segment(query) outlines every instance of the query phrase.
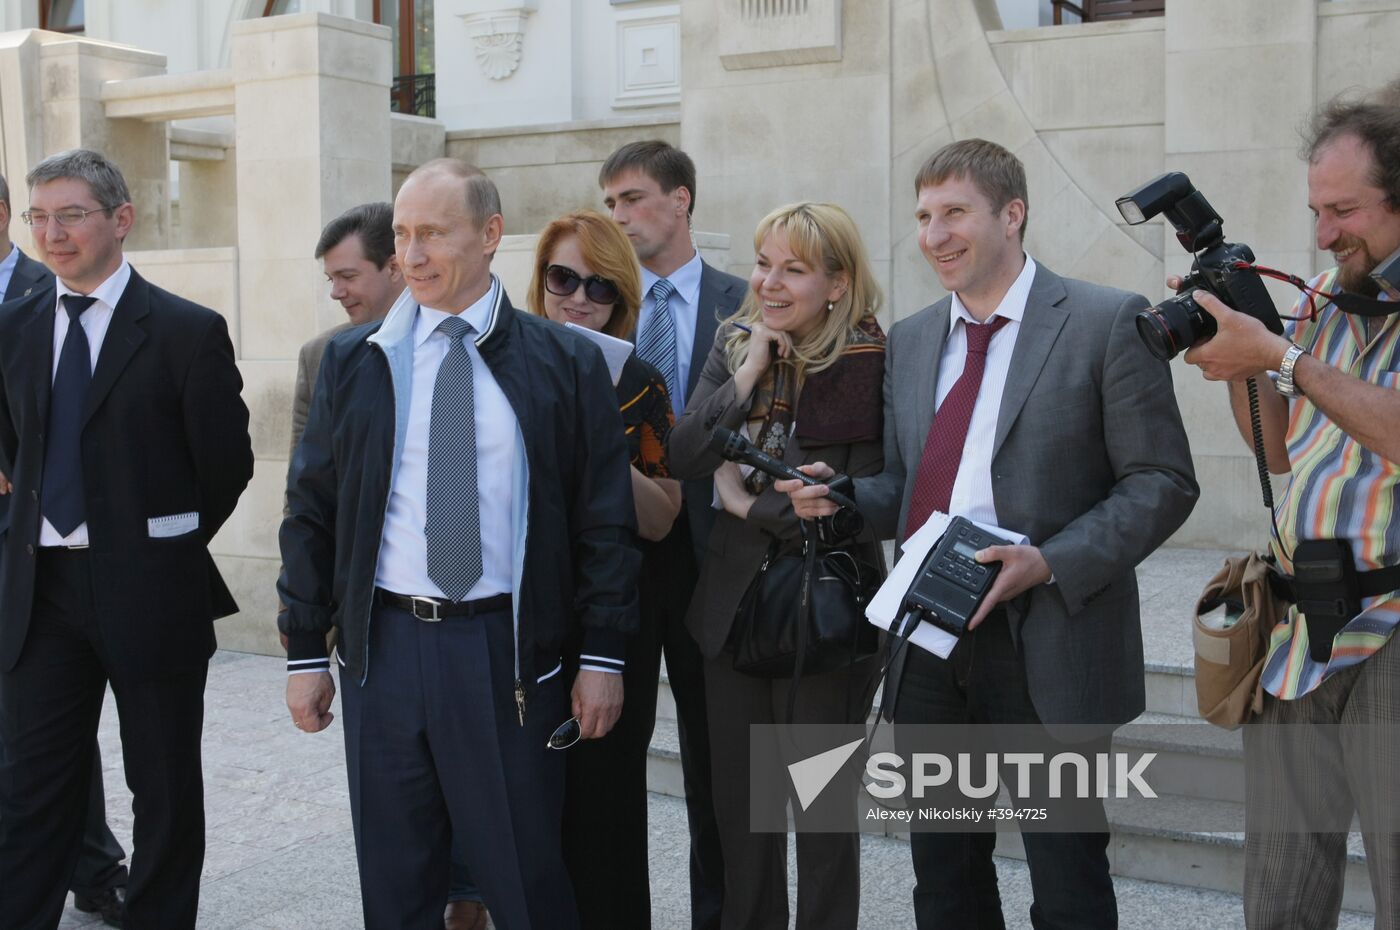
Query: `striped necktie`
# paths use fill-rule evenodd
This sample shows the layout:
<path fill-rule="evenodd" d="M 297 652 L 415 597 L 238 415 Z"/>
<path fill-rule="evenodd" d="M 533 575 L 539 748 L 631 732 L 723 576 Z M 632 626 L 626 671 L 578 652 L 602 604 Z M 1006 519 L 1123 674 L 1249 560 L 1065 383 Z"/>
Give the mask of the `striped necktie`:
<path fill-rule="evenodd" d="M 442 321 L 436 328 L 450 339 L 450 346 L 437 375 L 431 406 L 426 491 L 425 529 L 428 577 L 453 601 L 462 601 L 484 574 L 477 474 L 477 453 L 474 416 L 473 361 L 463 339 L 475 330 L 465 321 L 454 315 Z"/>
<path fill-rule="evenodd" d="M 675 326 L 669 308 L 669 297 L 677 291 L 675 287 L 667 278 L 659 278 L 652 287 L 649 293 L 654 302 L 653 309 L 646 326 L 639 334 L 637 352 L 639 358 L 654 367 L 662 374 L 672 402 L 676 404 L 681 397 L 679 392 Z"/>

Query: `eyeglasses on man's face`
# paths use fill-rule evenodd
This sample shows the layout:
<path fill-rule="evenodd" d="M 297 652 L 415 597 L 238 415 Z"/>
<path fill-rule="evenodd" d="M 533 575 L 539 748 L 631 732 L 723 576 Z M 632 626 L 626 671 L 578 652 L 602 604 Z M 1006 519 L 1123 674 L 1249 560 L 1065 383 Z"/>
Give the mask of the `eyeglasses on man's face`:
<path fill-rule="evenodd" d="M 99 208 L 87 210 L 77 208 L 65 209 L 50 214 L 42 211 L 26 210 L 21 215 L 22 221 L 32 229 L 40 229 L 45 228 L 51 218 L 63 227 L 74 227 L 82 224 L 89 215 L 96 213 L 107 213 L 111 208 Z"/>

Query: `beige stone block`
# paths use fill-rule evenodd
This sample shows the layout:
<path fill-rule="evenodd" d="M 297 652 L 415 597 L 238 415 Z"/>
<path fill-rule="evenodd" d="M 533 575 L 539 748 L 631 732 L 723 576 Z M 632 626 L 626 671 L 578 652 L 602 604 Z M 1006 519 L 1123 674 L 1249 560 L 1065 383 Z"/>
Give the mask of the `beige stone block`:
<path fill-rule="evenodd" d="M 354 158 L 389 157 L 389 113 L 377 91 L 366 94 L 366 85 L 307 76 L 273 82 L 239 83 L 234 91 L 236 112 L 257 114 L 255 120 L 235 120 L 235 143 L 243 158 L 250 161 L 309 158 L 331 155 Z M 320 121 L 308 119 L 309 114 L 322 113 Z"/>
<path fill-rule="evenodd" d="M 1033 125 L 1040 130 L 1132 125 L 1161 122 L 1164 105 L 1162 32 L 1156 31 L 1047 40 L 1002 43 L 992 47 L 1006 81 Z"/>
<path fill-rule="evenodd" d="M 1027 227 L 1026 248 L 1036 259 L 1063 273 L 1069 273 L 1067 269 L 1075 267 L 1112 224 L 1085 196 L 1078 188 L 1071 185 L 1066 187 L 1045 206 L 1032 215 L 1034 219 Z"/>
<path fill-rule="evenodd" d="M 297 360 L 244 360 L 239 365 L 244 383 L 242 395 L 251 415 L 250 433 L 252 437 L 254 456 L 261 461 L 285 460 L 289 454 L 291 429 L 291 413 L 297 368 Z"/>
<path fill-rule="evenodd" d="M 555 146 L 552 139 L 546 136 L 534 134 L 521 134 L 483 138 L 475 140 L 472 164 L 485 170 L 503 166 L 524 166 L 552 164 L 555 160 Z"/>
<path fill-rule="evenodd" d="M 1057 163 L 1096 206 L 1114 221 L 1120 218 L 1115 206 L 1115 200 L 1163 173 L 1163 128 L 1159 125 L 1137 126 L 1042 132 L 1038 135 Z"/>
<path fill-rule="evenodd" d="M 718 45 L 722 64 L 729 70 L 836 61 L 842 58 L 842 0 L 809 0 L 798 10 L 777 15 L 747 15 L 741 0 L 722 0 L 718 5 Z"/>
<path fill-rule="evenodd" d="M 911 4 L 897 4 L 891 15 L 894 21 L 891 38 L 891 145 L 896 154 L 905 152 L 946 127 L 948 120 L 943 107 L 928 24 L 929 9 L 926 3 Z"/>
<path fill-rule="evenodd" d="M 230 248 L 165 250 L 149 252 L 128 251 L 126 255 L 132 266 L 150 282 L 184 298 L 214 310 L 226 318 L 236 355 L 241 349 L 240 335 L 236 251 Z"/>
<path fill-rule="evenodd" d="M 1146 276 L 1156 273 L 1160 265 L 1156 257 L 1113 224 L 1107 223 L 1098 237 L 1090 243 L 1084 255 L 1062 273 L 1069 276 L 1133 292 Z"/>
<path fill-rule="evenodd" d="M 1280 136 L 1274 141 L 1278 147 L 1260 151 L 1240 152 L 1173 153 L 1166 160 L 1167 169 L 1185 172 L 1223 219 L 1226 238 L 1230 241 L 1248 243 L 1259 257 L 1271 252 L 1294 252 L 1309 249 L 1313 240 L 1313 227 L 1307 201 L 1307 170 L 1305 162 L 1299 158 L 1291 136 Z"/>
<path fill-rule="evenodd" d="M 183 161 L 178 163 L 180 186 L 180 206 L 181 220 L 177 241 L 172 242 L 172 246 L 180 248 L 233 247 L 237 240 L 236 151 L 228 148 L 225 159 L 218 161 Z"/>
<path fill-rule="evenodd" d="M 323 188 L 323 167 L 320 157 L 253 159 L 240 149 L 237 169 L 238 203 L 238 223 L 240 230 L 240 258 L 250 262 L 299 256 L 309 258 L 323 226 L 334 214 L 326 215 L 323 205 L 318 202 Z M 301 204 L 301 209 L 287 209 L 288 204 Z M 385 160 L 385 185 L 389 165 Z"/>
<path fill-rule="evenodd" d="M 1003 91 L 962 116 L 954 120 L 951 127 L 954 138 L 981 138 L 996 142 L 1009 150 L 1014 151 L 1034 140 L 1035 132 L 1019 105 L 1009 91 Z"/>
<path fill-rule="evenodd" d="M 549 222 L 568 211 L 585 208 L 602 209 L 601 195 L 597 183 L 598 163 L 577 163 L 573 164 L 494 168 L 488 171 L 501 196 L 507 234 L 530 234 L 538 232 Z M 700 205 L 705 203 L 702 195 Z"/>
<path fill-rule="evenodd" d="M 1046 146 L 1038 134 L 1032 140 L 1015 151 L 1016 156 L 1021 160 L 1026 172 L 1030 212 L 1029 216 L 1032 223 L 1040 221 L 1037 215 L 1040 205 L 1052 203 L 1072 181 Z"/>
<path fill-rule="evenodd" d="M 294 359 L 300 346 L 325 327 L 315 310 L 326 298 L 319 263 L 307 257 L 281 260 L 243 261 L 240 268 L 240 292 L 243 340 L 242 357 L 251 360 L 279 360 Z"/>
<path fill-rule="evenodd" d="M 284 656 L 276 624 L 277 598 L 275 586 L 280 568 L 279 559 L 241 557 L 229 555 L 215 555 L 215 562 L 240 609 L 238 613 L 218 621 L 215 630 L 220 649 L 266 655 Z"/>
<path fill-rule="evenodd" d="M 1173 0 L 1166 13 L 1166 47 L 1170 51 L 1216 50 L 1312 42 L 1316 27 L 1318 0 Z"/>
<path fill-rule="evenodd" d="M 954 122 L 1008 88 L 983 37 L 962 46 L 951 46 L 945 41 L 940 42 L 935 30 L 935 59 L 938 78 L 938 88 L 948 120 Z"/>
<path fill-rule="evenodd" d="M 446 151 L 445 128 L 440 121 L 407 114 L 390 114 L 390 160 L 396 170 L 411 169 L 436 158 L 443 157 Z"/>
<path fill-rule="evenodd" d="M 1171 52 L 1166 55 L 1165 86 L 1173 91 L 1167 94 L 1165 114 L 1166 150 L 1169 154 L 1217 151 L 1252 151 L 1292 146 L 1291 128 L 1299 125 L 1312 108 L 1313 92 L 1312 68 L 1300 68 L 1298 62 L 1312 60 L 1313 45 L 1279 45 L 1240 49 L 1223 56 L 1216 50 Z M 1189 90 L 1209 86 L 1232 89 L 1230 93 L 1212 94 Z"/>
<path fill-rule="evenodd" d="M 304 14 L 296 17 L 279 17 L 280 22 L 266 21 L 262 30 L 249 29 L 250 20 L 235 24 L 231 33 L 230 62 L 238 81 L 243 82 L 322 74 L 388 86 L 392 50 L 389 40 L 392 32 L 386 27 L 317 14 Z M 319 23 L 306 18 L 319 17 Z"/>
<path fill-rule="evenodd" d="M 282 518 L 283 497 L 285 492 L 287 464 L 285 458 L 256 460 L 254 464 L 254 474 L 232 514 L 211 543 L 211 551 L 218 555 L 227 555 L 278 560 L 277 532 Z"/>
<path fill-rule="evenodd" d="M 911 316 L 947 294 L 919 247 L 916 235 L 910 234 L 897 239 L 892 250 L 891 273 L 892 280 L 890 300 L 893 321 Z"/>
<path fill-rule="evenodd" d="M 1196 477 L 1201 489 L 1201 496 L 1187 521 L 1171 540 L 1173 545 L 1236 550 L 1261 549 L 1267 542 L 1270 533 L 1268 511 L 1263 505 L 1254 461 L 1241 442 L 1239 454 L 1230 455 L 1193 455 Z"/>
<path fill-rule="evenodd" d="M 1159 219 L 1135 226 L 1130 226 L 1123 223 L 1118 224 L 1119 228 L 1127 235 L 1134 239 L 1142 247 L 1158 258 L 1160 265 L 1163 249 L 1163 242 L 1162 221 Z"/>
<path fill-rule="evenodd" d="M 1327 100 L 1338 94 L 1360 88 L 1372 89 L 1380 86 L 1396 76 L 1395 37 L 1400 34 L 1400 10 L 1394 10 L 1369 12 L 1364 14 L 1321 16 L 1318 22 L 1316 73 L 1318 102 Z M 1344 12 L 1351 4 L 1336 4 L 1331 12 Z"/>
<path fill-rule="evenodd" d="M 596 162 L 600 164 L 616 149 L 627 143 L 647 139 L 659 139 L 678 146 L 680 142 L 680 122 L 673 122 L 604 129 L 584 130 L 567 133 L 559 133 L 554 136 L 555 161 L 560 163 L 573 162 Z"/>
<path fill-rule="evenodd" d="M 360 159 L 332 157 L 321 161 L 321 210 L 325 223 L 353 206 L 364 203 L 391 200 L 391 169 L 386 152 L 382 158 Z M 315 242 L 313 238 L 304 252 L 309 255 Z"/>
<path fill-rule="evenodd" d="M 1246 454 L 1247 450 L 1237 430 L 1230 410 L 1227 387 L 1224 383 L 1207 381 L 1198 368 L 1188 365 L 1179 357 L 1172 362 L 1173 384 L 1193 452 L 1198 456 L 1232 457 Z"/>
<path fill-rule="evenodd" d="M 955 140 L 949 128 L 944 127 L 930 135 L 922 137 L 907 149 L 894 155 L 891 165 L 891 201 L 893 209 L 891 221 L 892 228 L 900 228 L 907 224 L 912 224 L 916 197 L 914 186 L 920 168 L 939 149 Z"/>

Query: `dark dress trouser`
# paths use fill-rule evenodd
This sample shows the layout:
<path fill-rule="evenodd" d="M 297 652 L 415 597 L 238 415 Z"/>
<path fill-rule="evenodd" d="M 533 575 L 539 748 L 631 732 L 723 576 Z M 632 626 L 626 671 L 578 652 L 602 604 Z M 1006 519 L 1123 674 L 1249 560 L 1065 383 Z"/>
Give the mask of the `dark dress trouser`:
<path fill-rule="evenodd" d="M 1024 665 L 1012 638 L 1005 610 L 994 610 L 977 629 L 963 636 L 947 660 L 911 647 L 896 705 L 895 724 L 1040 724 L 1028 692 Z M 910 836 L 915 877 L 914 908 L 918 930 L 1005 930 L 993 856 L 996 833 L 914 832 Z M 1022 832 L 1034 898 L 1030 916 L 1034 930 L 1107 930 L 1118 927 L 1116 904 L 1106 853 L 1109 837 L 1105 832 L 1077 833 Z M 1089 753 L 1108 752 L 1110 736 L 1082 746 Z M 906 757 L 921 748 L 907 742 L 896 732 L 897 748 Z M 1097 802 L 1097 815 L 1102 817 L 1102 803 Z"/>
<path fill-rule="evenodd" d="M 569 716 L 568 693 L 562 672 L 541 683 L 527 704 L 524 727 L 519 724 L 514 698 L 513 627 L 509 608 L 425 623 L 396 608 L 375 606 L 370 623 L 366 678 L 361 683 L 340 675 L 349 788 L 366 930 L 441 930 L 449 879 L 448 862 L 454 836 L 459 840 L 468 867 L 498 930 L 574 930 L 578 926 L 573 894 L 559 847 L 565 754 L 545 747 L 550 733 Z"/>
<path fill-rule="evenodd" d="M 195 926 L 205 838 L 200 745 L 207 664 L 156 678 L 130 676 L 110 668 L 95 615 L 89 550 L 40 550 L 36 558 L 35 597 L 26 644 L 15 669 L 0 675 L 0 817 L 0 926 L 9 930 L 40 930 L 57 926 L 76 865 L 91 790 L 96 733 L 109 672 L 119 715 L 127 782 L 133 794 L 134 831 L 125 925 L 132 930 L 184 930 Z"/>
<path fill-rule="evenodd" d="M 91 785 L 78 858 L 70 887 L 77 894 L 96 898 L 108 889 L 125 885 L 128 873 L 122 862 L 126 854 L 106 822 L 105 790 L 99 751 L 94 745 Z"/>

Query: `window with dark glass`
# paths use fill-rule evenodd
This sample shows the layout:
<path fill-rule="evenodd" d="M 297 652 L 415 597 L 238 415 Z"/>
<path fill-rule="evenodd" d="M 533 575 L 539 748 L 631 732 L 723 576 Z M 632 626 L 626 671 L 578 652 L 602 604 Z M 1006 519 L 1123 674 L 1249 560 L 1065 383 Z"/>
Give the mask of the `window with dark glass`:
<path fill-rule="evenodd" d="M 267 0 L 264 10 L 263 16 L 273 16 L 296 13 L 302 12 L 301 4 L 301 0 Z"/>
<path fill-rule="evenodd" d="M 82 33 L 84 29 L 84 0 L 39 0 L 40 16 L 40 28 L 57 32 L 70 33 Z"/>
<path fill-rule="evenodd" d="M 374 0 L 374 22 L 391 27 L 393 50 L 393 82 L 391 90 L 391 107 L 393 111 L 432 117 L 435 113 L 434 0 Z"/>

